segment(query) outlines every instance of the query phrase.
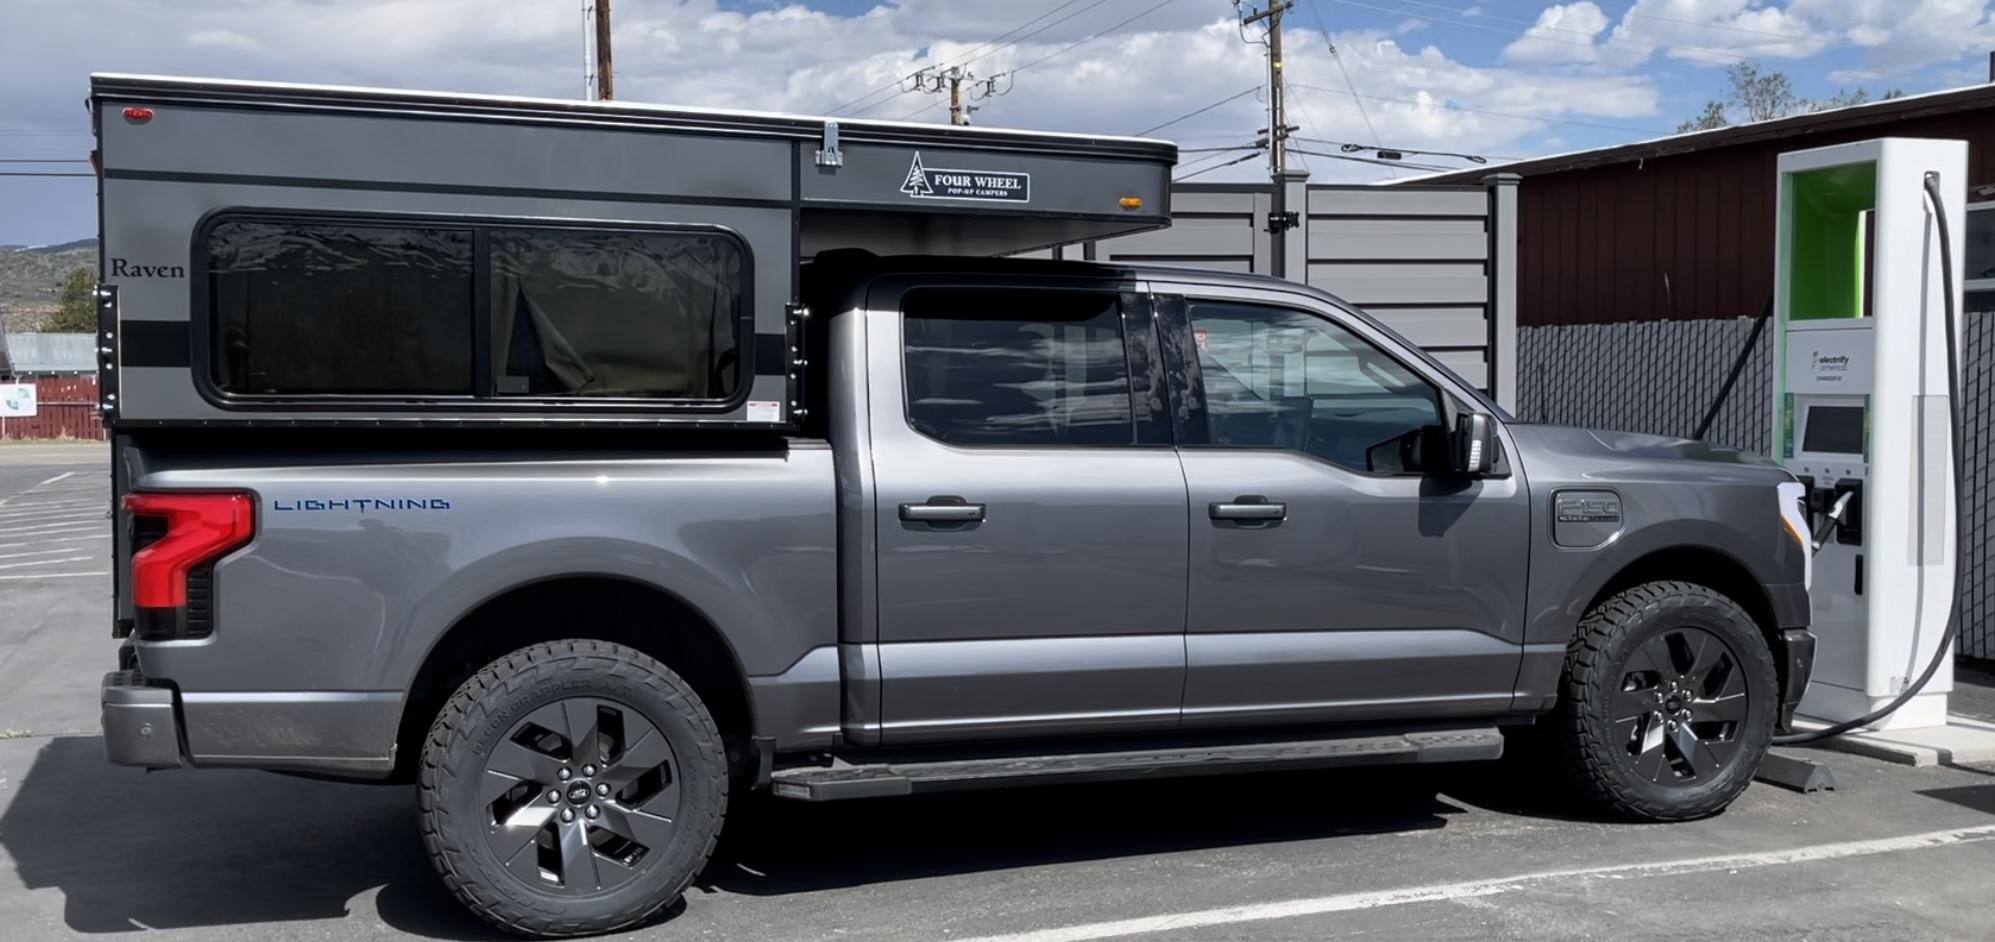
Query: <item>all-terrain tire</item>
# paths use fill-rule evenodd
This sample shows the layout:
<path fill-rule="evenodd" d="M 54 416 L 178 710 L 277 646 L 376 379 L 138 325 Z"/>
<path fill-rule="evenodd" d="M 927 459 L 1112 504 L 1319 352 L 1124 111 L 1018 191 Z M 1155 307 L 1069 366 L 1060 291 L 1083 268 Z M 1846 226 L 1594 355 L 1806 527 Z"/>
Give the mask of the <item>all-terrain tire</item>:
<path fill-rule="evenodd" d="M 418 794 L 423 839 L 437 871 L 454 895 L 474 913 L 500 929 L 527 936 L 566 937 L 607 933 L 644 925 L 675 904 L 709 857 L 720 831 L 727 804 L 729 775 L 722 739 L 708 710 L 687 682 L 658 661 L 626 646 L 592 640 L 563 640 L 532 645 L 501 657 L 463 682 L 435 719 L 422 748 Z M 669 748 L 670 787 L 677 788 L 669 833 L 618 874 L 625 881 L 607 890 L 558 892 L 559 887 L 532 885 L 502 861 L 486 835 L 500 828 L 482 794 L 494 751 L 517 744 L 522 720 L 568 704 L 590 702 L 636 711 L 632 725 L 648 722 Z M 539 814 L 573 813 L 572 822 L 609 821 L 609 798 L 601 811 L 578 802 L 573 808 L 552 796 L 558 787 L 545 794 L 533 788 L 530 801 L 552 803 Z M 572 770 L 557 756 L 563 784 L 578 775 L 584 758 L 577 756 Z M 560 841 L 559 832 L 548 830 L 538 840 Z M 588 850 L 591 868 L 605 859 Z"/>
<path fill-rule="evenodd" d="M 1730 598 L 1703 585 L 1663 580 L 1635 586 L 1606 599 L 1584 617 L 1568 647 L 1559 704 L 1550 718 L 1546 743 L 1579 797 L 1613 816 L 1648 821 L 1689 821 L 1721 813 L 1750 783 L 1773 736 L 1778 695 L 1776 666 L 1763 635 L 1749 614 Z M 1695 657 L 1709 660 L 1704 671 L 1678 669 Z"/>

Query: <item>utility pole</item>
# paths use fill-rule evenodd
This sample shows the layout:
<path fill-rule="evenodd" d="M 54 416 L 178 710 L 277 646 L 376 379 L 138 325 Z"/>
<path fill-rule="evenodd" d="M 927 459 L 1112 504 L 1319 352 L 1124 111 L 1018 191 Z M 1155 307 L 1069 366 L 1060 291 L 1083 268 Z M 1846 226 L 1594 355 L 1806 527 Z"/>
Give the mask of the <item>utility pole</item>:
<path fill-rule="evenodd" d="M 950 124 L 965 127 L 971 123 L 969 116 L 980 107 L 971 103 L 1007 93 L 1011 88 L 1010 73 L 1001 73 L 983 79 L 958 64 L 946 68 L 926 67 L 907 77 L 903 84 L 903 92 L 941 93 L 946 90 L 949 96 Z M 1001 80 L 1005 84 L 1002 91 L 998 87 Z"/>
<path fill-rule="evenodd" d="M 614 99 L 611 38 L 611 0 L 594 0 L 596 99 L 605 101 Z"/>
<path fill-rule="evenodd" d="M 1283 68 L 1283 44 L 1282 23 L 1284 14 L 1294 7 L 1294 0 L 1272 0 L 1265 9 L 1256 10 L 1249 8 L 1241 12 L 1240 22 L 1243 29 L 1265 21 L 1267 26 L 1269 109 L 1269 122 L 1268 127 L 1271 175 L 1279 176 L 1287 170 L 1286 143 L 1291 130 L 1286 119 Z"/>

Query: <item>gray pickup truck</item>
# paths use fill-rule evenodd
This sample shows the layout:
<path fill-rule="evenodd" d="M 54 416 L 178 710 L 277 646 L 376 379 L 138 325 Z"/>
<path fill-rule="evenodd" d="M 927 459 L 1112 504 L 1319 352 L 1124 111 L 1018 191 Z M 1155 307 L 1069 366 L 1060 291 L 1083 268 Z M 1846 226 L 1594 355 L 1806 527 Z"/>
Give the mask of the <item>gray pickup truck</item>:
<path fill-rule="evenodd" d="M 1434 359 L 1336 297 L 1286 281 L 1211 271 L 972 257 L 1165 224 L 1172 148 L 1156 143 L 631 107 L 100 75 L 93 90 L 103 177 L 105 410 L 115 434 L 120 669 L 104 681 L 104 732 L 111 761 L 150 768 L 243 768 L 417 784 L 424 841 L 450 889 L 494 925 L 541 936 L 587 934 L 643 924 L 678 899 L 711 852 L 731 797 L 752 789 L 806 802 L 1053 782 L 1498 758 L 1509 733 L 1528 733 L 1584 800 L 1630 818 L 1679 821 L 1718 813 L 1742 791 L 1809 678 L 1808 548 L 1797 483 L 1774 465 L 1694 442 L 1519 423 Z M 893 254 L 909 240 L 971 254 Z"/>

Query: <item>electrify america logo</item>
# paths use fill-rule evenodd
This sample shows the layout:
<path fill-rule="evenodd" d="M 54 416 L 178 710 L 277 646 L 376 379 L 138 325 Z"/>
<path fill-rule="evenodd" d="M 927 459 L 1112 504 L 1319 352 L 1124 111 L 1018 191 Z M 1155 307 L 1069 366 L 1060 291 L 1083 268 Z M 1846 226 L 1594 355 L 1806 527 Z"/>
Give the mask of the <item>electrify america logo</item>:
<path fill-rule="evenodd" d="M 1810 372 L 1816 380 L 1828 382 L 1839 382 L 1850 371 L 1850 357 L 1846 355 L 1834 355 L 1824 356 L 1817 350 L 1810 350 Z"/>

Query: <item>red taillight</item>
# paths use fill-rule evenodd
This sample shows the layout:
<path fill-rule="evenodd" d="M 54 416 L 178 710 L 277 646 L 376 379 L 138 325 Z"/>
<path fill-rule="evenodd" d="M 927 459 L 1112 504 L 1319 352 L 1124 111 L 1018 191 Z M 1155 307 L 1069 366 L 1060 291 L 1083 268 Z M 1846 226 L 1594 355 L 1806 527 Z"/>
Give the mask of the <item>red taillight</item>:
<path fill-rule="evenodd" d="M 133 555 L 132 562 L 133 603 L 139 608 L 172 609 L 187 606 L 189 571 L 248 542 L 255 530 L 254 504 L 248 494 L 239 493 L 151 492 L 127 494 L 122 504 L 133 516 L 157 518 L 165 522 L 165 534 Z"/>
<path fill-rule="evenodd" d="M 134 106 L 123 109 L 123 117 L 133 123 L 144 123 L 150 121 L 155 115 L 154 109 L 147 107 Z"/>

